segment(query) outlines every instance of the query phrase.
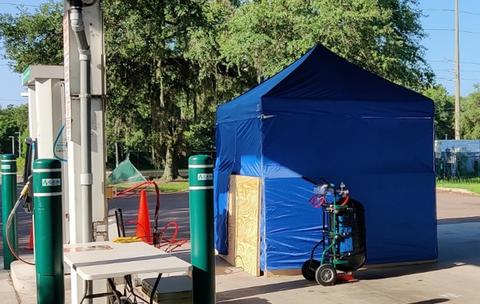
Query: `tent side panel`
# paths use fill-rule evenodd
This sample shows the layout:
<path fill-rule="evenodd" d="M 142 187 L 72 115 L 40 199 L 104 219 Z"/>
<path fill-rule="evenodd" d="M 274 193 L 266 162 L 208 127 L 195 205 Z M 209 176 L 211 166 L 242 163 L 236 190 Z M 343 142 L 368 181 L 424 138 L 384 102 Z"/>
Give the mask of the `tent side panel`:
<path fill-rule="evenodd" d="M 342 180 L 351 191 L 352 197 L 361 202 L 365 207 L 368 263 L 393 263 L 436 259 L 437 253 L 435 203 L 435 180 L 433 164 L 433 123 L 431 117 L 372 117 L 338 115 L 317 111 L 311 114 L 305 113 L 270 112 L 264 113 L 270 118 L 263 121 L 264 138 L 263 149 L 265 188 L 265 218 L 267 251 L 266 266 L 267 270 L 298 268 L 308 256 L 308 252 L 320 235 L 320 217 L 308 202 L 313 186 L 302 180 L 301 175 L 316 180 L 324 178 L 338 185 Z M 303 107 L 297 104 L 295 110 Z"/>
<path fill-rule="evenodd" d="M 231 174 L 259 177 L 261 165 L 260 119 L 256 118 L 242 121 L 226 122 L 217 124 L 216 133 L 216 158 L 214 174 L 214 194 L 215 246 L 219 253 L 224 255 L 228 254 L 228 233 L 227 231 L 229 179 Z"/>
<path fill-rule="evenodd" d="M 321 209 L 314 207 L 308 202 L 312 195 L 313 185 L 298 177 L 293 177 L 289 178 L 265 178 L 265 188 L 266 240 L 266 257 L 262 269 L 266 271 L 290 269 L 299 269 L 304 261 L 308 259 L 310 254 L 311 249 L 322 237 L 321 231 L 322 227 L 322 214 Z M 317 251 L 317 259 L 322 251 Z"/>

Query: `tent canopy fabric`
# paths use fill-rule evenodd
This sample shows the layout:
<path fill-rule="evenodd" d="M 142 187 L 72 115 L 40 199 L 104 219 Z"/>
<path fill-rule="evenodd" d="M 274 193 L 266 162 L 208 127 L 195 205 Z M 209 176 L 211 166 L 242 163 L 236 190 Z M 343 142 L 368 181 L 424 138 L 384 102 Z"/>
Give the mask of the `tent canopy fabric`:
<path fill-rule="evenodd" d="M 321 236 L 321 210 L 312 208 L 308 202 L 314 186 L 300 177 L 305 176 L 315 180 L 324 178 L 336 184 L 343 182 L 350 188 L 352 196 L 364 205 L 366 214 L 367 258 L 369 263 L 390 263 L 436 259 L 437 253 L 435 207 L 435 183 L 433 149 L 433 128 L 434 106 L 430 99 L 375 75 L 347 61 L 319 44 L 281 72 L 230 102 L 218 107 L 216 136 L 217 154 L 215 173 L 215 217 L 216 249 L 225 255 L 228 251 L 227 237 L 228 183 L 230 174 L 236 174 L 261 177 L 263 188 L 261 223 L 261 269 L 266 270 L 297 268 L 307 259 L 310 249 Z"/>

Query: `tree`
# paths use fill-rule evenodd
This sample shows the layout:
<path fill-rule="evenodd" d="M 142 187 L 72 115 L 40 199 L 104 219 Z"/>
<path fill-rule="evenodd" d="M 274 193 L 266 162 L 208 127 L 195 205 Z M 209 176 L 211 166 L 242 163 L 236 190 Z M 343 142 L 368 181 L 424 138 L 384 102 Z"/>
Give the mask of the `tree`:
<path fill-rule="evenodd" d="M 453 97 L 449 95 L 445 87 L 439 85 L 435 85 L 423 91 L 424 95 L 432 99 L 435 103 L 435 135 L 437 139 L 454 139 L 454 101 Z"/>
<path fill-rule="evenodd" d="M 480 85 L 476 83 L 474 92 L 462 100 L 462 118 L 461 116 L 462 130 L 463 138 L 468 139 L 480 139 Z"/>
<path fill-rule="evenodd" d="M 316 43 L 321 43 L 353 62 L 388 79 L 420 91 L 430 86 L 432 77 L 430 69 L 423 59 L 423 48 L 418 44 L 423 35 L 419 20 L 420 13 L 416 8 L 417 0 L 278 0 L 274 1 L 264 0 L 247 1 L 235 0 L 134 0 L 130 1 L 103 0 L 107 59 L 107 144 L 111 147 L 119 140 L 127 152 L 141 149 L 147 152 L 152 147 L 152 158 L 157 167 L 165 167 L 163 179 L 170 180 L 178 175 L 178 161 L 194 150 L 212 150 L 216 107 L 276 73 L 295 60 Z M 0 20 L 0 35 L 6 47 L 6 57 L 12 61 L 14 70 L 21 71 L 30 64 L 62 64 L 62 37 L 61 32 L 63 11 L 59 2 L 49 2 L 34 13 L 20 12 L 18 16 L 1 15 Z M 438 128 L 448 129 L 448 117 L 437 117 Z"/>
<path fill-rule="evenodd" d="M 419 20 L 420 12 L 414 8 L 418 2 L 414 0 L 348 0 L 342 1 L 320 0 L 307 1 L 297 0 L 281 0 L 275 1 L 260 0 L 248 2 L 241 6 L 229 22 L 228 31 L 224 33 L 221 45 L 222 54 L 230 61 L 238 65 L 240 71 L 253 74 L 259 82 L 276 73 L 297 58 L 316 43 L 321 43 L 351 61 L 390 80 L 418 90 L 427 86 L 432 82 L 432 72 L 423 57 L 423 49 L 419 43 L 424 34 Z"/>
<path fill-rule="evenodd" d="M 9 136 L 15 136 L 15 145 L 16 153 L 18 153 L 17 149 L 18 145 L 18 136 L 15 132 L 20 132 L 21 139 L 25 139 L 25 134 L 27 130 L 28 114 L 28 109 L 27 105 L 23 105 L 17 106 L 10 105 L 5 108 L 0 110 L 0 153 L 12 153 L 12 144 L 11 140 Z"/>
<path fill-rule="evenodd" d="M 193 95 L 193 85 L 196 75 L 191 71 L 196 69 L 183 55 L 188 42 L 188 31 L 202 23 L 200 1 L 163 1 L 147 0 L 129 1 L 107 0 L 105 4 L 105 25 L 107 29 L 107 60 L 113 63 L 107 72 L 115 79 L 114 84 L 117 91 L 110 91 L 110 110 L 117 106 L 125 112 L 125 104 L 131 104 L 131 109 L 140 105 L 149 113 L 149 128 L 144 131 L 149 132 L 153 147 L 156 155 L 164 154 L 164 169 L 163 180 L 170 180 L 178 177 L 178 170 L 176 160 L 184 129 L 188 119 L 182 109 L 182 105 L 188 105 Z M 147 110 L 144 105 L 150 106 Z"/>
<path fill-rule="evenodd" d="M 221 1 L 207 1 L 202 7 L 202 24 L 190 30 L 185 56 L 195 68 L 193 72 L 197 75 L 193 84 L 195 88 L 193 91 L 194 97 L 192 101 L 192 107 L 186 107 L 185 110 L 191 119 L 184 133 L 186 151 L 213 151 L 215 147 L 214 140 L 215 132 L 215 113 L 218 105 L 233 98 L 252 85 L 250 79 L 238 72 L 237 66 L 227 61 L 220 51 L 220 36 L 227 30 L 228 22 L 235 12 L 238 5 L 237 1 L 219 0 Z"/>
<path fill-rule="evenodd" d="M 63 13 L 63 8 L 62 3 L 51 1 L 47 3 L 40 5 L 39 9 L 32 13 L 25 10 L 20 10 L 18 15 L 0 14 L 0 39 L 3 43 L 5 51 L 5 57 L 11 60 L 12 69 L 17 72 L 22 73 L 29 65 L 36 64 L 48 64 L 57 65 L 63 63 L 63 31 L 62 27 Z"/>

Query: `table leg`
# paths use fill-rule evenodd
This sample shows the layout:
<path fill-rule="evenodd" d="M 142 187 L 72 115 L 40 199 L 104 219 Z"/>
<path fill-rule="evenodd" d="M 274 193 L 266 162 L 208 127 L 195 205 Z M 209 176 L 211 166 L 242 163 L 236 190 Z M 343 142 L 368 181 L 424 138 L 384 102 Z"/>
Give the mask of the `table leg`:
<path fill-rule="evenodd" d="M 71 276 L 71 302 L 72 304 L 76 304 L 80 303 L 81 299 L 81 295 L 85 292 L 84 291 L 82 287 L 82 284 L 78 284 L 81 282 L 81 278 L 77 275 L 76 271 L 72 266 L 70 270 Z"/>
<path fill-rule="evenodd" d="M 122 302 L 122 298 L 121 300 L 122 295 L 121 294 L 116 288 L 116 286 L 113 279 L 110 278 L 107 280 L 111 288 L 113 293 L 119 304 L 123 303 Z"/>
<path fill-rule="evenodd" d="M 150 304 L 153 304 L 154 298 L 155 293 L 159 283 L 162 276 L 162 273 L 158 273 L 160 274 L 158 275 L 152 290 L 150 297 Z"/>
<path fill-rule="evenodd" d="M 89 291 L 91 288 L 90 289 L 91 283 L 91 281 L 87 280 L 85 282 L 85 287 L 84 294 L 80 302 L 80 304 L 83 304 L 84 301 L 87 297 L 88 293 L 89 295 Z M 87 299 L 89 302 L 90 303 L 91 303 L 91 299 Z"/>
<path fill-rule="evenodd" d="M 130 293 L 133 295 L 134 299 L 134 303 L 137 303 L 137 298 L 138 298 L 144 302 L 146 303 L 150 302 L 146 300 L 141 296 L 135 293 L 132 277 L 131 275 L 126 275 L 128 276 L 124 276 L 124 277 L 126 284 L 125 284 L 127 288 L 126 289 L 126 290 L 130 289 Z"/>

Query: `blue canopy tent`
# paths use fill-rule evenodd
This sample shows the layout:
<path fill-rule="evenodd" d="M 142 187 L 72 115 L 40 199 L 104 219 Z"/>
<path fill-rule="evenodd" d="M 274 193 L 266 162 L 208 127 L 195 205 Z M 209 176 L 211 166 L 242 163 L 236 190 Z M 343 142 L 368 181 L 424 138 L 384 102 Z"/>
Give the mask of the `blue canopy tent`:
<path fill-rule="evenodd" d="M 336 184 L 344 182 L 350 190 L 352 196 L 365 207 L 368 263 L 395 263 L 437 259 L 434 157 L 433 147 L 434 133 L 434 105 L 430 99 L 375 75 L 347 61 L 319 44 L 283 71 L 235 99 L 219 107 L 217 113 L 216 138 L 217 154 L 215 170 L 215 245 L 220 254 L 227 254 L 227 220 L 229 176 L 235 174 L 260 177 L 263 189 L 261 205 L 260 266 L 262 270 L 288 269 L 297 268 L 308 258 L 311 248 L 321 237 L 321 209 L 314 209 L 308 201 L 312 195 L 313 185 L 301 177 L 319 180 L 323 177 Z"/>

